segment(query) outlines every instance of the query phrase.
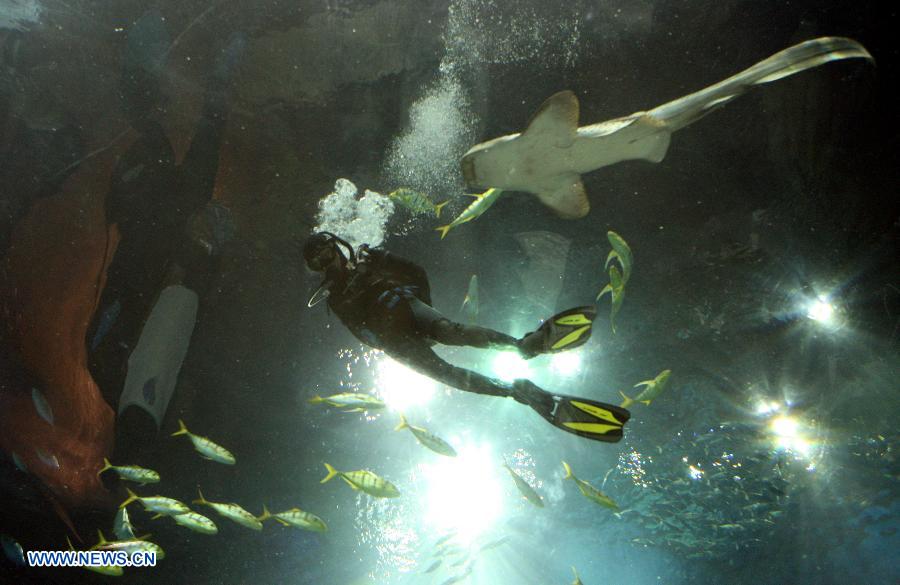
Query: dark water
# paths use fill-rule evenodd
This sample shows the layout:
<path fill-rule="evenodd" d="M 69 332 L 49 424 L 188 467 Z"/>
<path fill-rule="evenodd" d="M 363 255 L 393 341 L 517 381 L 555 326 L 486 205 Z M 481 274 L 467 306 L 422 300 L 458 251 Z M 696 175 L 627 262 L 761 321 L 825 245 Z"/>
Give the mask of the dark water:
<path fill-rule="evenodd" d="M 900 301 L 898 185 L 895 8 L 845 2 L 496 2 L 326 1 L 217 3 L 0 2 L 0 8 L 2 134 L 3 384 L 0 393 L 0 531 L 32 551 L 91 547 L 98 527 L 110 539 L 115 508 L 126 496 L 124 482 L 94 480 L 103 456 L 159 471 L 160 484 L 130 487 L 140 494 L 236 502 L 255 515 L 298 507 L 325 520 L 325 534 L 285 527 L 270 520 L 257 533 L 206 510 L 219 527 L 217 536 L 200 535 L 129 505 L 135 529 L 167 551 L 158 565 L 107 578 L 78 569 L 17 568 L 7 556 L 0 559 L 0 583 L 129 583 L 414 584 L 542 584 L 593 583 L 900 583 L 897 449 Z M 630 244 L 635 264 L 612 332 L 609 295 L 601 298 L 590 343 L 571 353 L 523 361 L 494 350 L 439 348 L 449 362 L 500 377 L 527 377 L 545 389 L 618 404 L 634 385 L 670 368 L 669 387 L 649 405 L 634 404 L 621 443 L 598 443 L 564 433 L 512 400 L 463 393 L 416 375 L 355 339 L 323 305 L 305 306 L 321 279 L 302 267 L 297 246 L 318 225 L 358 242 L 377 242 L 426 268 L 435 307 L 450 318 L 468 321 L 462 306 L 472 275 L 478 275 L 478 324 L 520 336 L 560 309 L 592 303 L 609 279 L 604 267 L 612 229 Z M 582 219 L 564 221 L 527 193 L 508 193 L 481 217 L 439 237 L 435 231 L 468 205 L 458 160 L 475 143 L 523 130 L 540 103 L 560 89 L 576 92 L 582 126 L 648 109 L 708 86 L 796 43 L 822 36 L 850 36 L 875 57 L 834 62 L 756 88 L 674 135 L 664 161 L 625 161 L 582 175 L 592 210 Z M 147 418 L 114 417 L 128 372 L 153 363 L 130 358 L 160 291 L 171 283 L 197 292 L 196 324 L 159 433 Z M 326 199 L 340 177 L 380 194 L 407 186 L 449 203 L 439 219 L 402 208 Z M 337 480 L 322 484 L 326 462 L 343 471 L 370 469 L 399 488 L 400 498 L 374 499 Z M 389 409 L 347 414 L 308 399 L 350 390 L 374 393 Z M 233 467 L 202 459 L 176 431 L 179 419 L 235 454 Z M 409 431 L 394 432 L 400 413 L 455 446 L 453 459 L 426 450 Z M 618 513 L 589 501 L 565 475 L 562 463 L 618 503 Z M 502 464 L 506 463 L 543 496 L 542 509 L 524 499 Z M 53 410 L 52 424 L 37 413 L 31 390 L 38 387 Z M 140 390 L 153 402 L 167 383 L 159 376 Z M 178 343 L 164 335 L 156 359 Z"/>

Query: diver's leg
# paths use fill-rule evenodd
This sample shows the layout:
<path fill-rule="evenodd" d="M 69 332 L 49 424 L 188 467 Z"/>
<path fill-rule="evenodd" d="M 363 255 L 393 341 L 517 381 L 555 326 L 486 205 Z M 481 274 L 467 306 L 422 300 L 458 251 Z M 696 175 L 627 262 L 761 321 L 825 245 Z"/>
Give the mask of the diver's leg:
<path fill-rule="evenodd" d="M 518 349 L 518 340 L 511 336 L 488 328 L 461 324 L 450 320 L 434 308 L 417 299 L 411 299 L 410 304 L 415 319 L 418 331 L 432 340 L 445 345 L 462 346 L 467 346 L 479 348 L 506 349 Z"/>
<path fill-rule="evenodd" d="M 464 391 L 487 395 L 504 397 L 511 396 L 514 389 L 513 384 L 489 377 L 470 370 L 454 366 L 441 358 L 429 347 L 421 343 L 409 343 L 399 347 L 389 348 L 385 350 L 390 356 L 417 371 L 439 382 Z"/>

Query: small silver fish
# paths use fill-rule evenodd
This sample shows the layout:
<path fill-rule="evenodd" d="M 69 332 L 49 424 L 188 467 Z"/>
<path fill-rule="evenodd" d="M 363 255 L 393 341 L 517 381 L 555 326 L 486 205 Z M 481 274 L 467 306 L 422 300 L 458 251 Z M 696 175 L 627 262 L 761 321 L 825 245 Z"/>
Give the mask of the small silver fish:
<path fill-rule="evenodd" d="M 127 508 L 123 507 L 118 510 L 114 520 L 114 532 L 118 540 L 130 540 L 135 539 L 135 533 L 128 514 Z"/>
<path fill-rule="evenodd" d="M 35 451 L 40 461 L 49 467 L 59 470 L 60 466 L 58 459 L 55 455 L 46 453 L 40 449 L 35 448 Z"/>
<path fill-rule="evenodd" d="M 339 471 L 326 462 L 324 464 L 329 474 L 319 482 L 324 483 L 339 475 L 349 486 L 355 490 L 362 491 L 374 497 L 382 497 L 386 498 L 399 497 L 400 493 L 398 489 L 391 483 L 372 472 L 367 470 L 359 470 L 347 472 Z"/>
<path fill-rule="evenodd" d="M 179 419 L 179 423 L 180 429 L 170 436 L 187 435 L 196 450 L 206 459 L 229 465 L 234 465 L 237 461 L 230 451 L 207 438 L 193 434 L 188 430 L 183 421 Z"/>
<path fill-rule="evenodd" d="M 636 401 L 648 405 L 662 393 L 666 389 L 671 374 L 671 370 L 667 369 L 659 373 L 654 379 L 640 382 L 634 386 L 637 387 L 643 386 L 645 387 L 635 398 L 631 398 L 620 391 L 620 393 L 625 400 L 621 403 L 622 408 L 627 408 Z"/>
<path fill-rule="evenodd" d="M 461 312 L 466 315 L 470 323 L 474 323 L 478 320 L 479 310 L 479 303 L 478 282 L 477 275 L 472 275 L 469 282 L 467 293 L 462 303 Z"/>
<path fill-rule="evenodd" d="M 157 559 L 161 559 L 165 558 L 164 550 L 157 544 L 138 538 L 125 540 L 107 541 L 102 532 L 98 530 L 99 538 L 99 542 L 90 549 L 93 550 L 105 550 L 122 551 L 126 552 L 129 557 L 138 552 L 151 552 L 156 554 Z"/>
<path fill-rule="evenodd" d="M 23 567 L 27 564 L 22 546 L 14 539 L 7 535 L 0 535 L 0 542 L 5 554 L 10 561 L 19 566 Z"/>
<path fill-rule="evenodd" d="M 319 532 L 323 532 L 327 531 L 327 527 L 323 520 L 315 515 L 296 508 L 273 514 L 269 512 L 266 506 L 264 506 L 262 515 L 258 517 L 261 522 L 269 518 L 273 518 L 284 526 L 292 526 L 298 528 Z"/>
<path fill-rule="evenodd" d="M 29 472 L 26 466 L 19 455 L 15 452 L 12 452 L 12 459 L 16 468 L 20 471 L 24 473 L 29 473 Z"/>
<path fill-rule="evenodd" d="M 361 412 L 365 410 L 371 410 L 382 409 L 386 407 L 385 403 L 379 399 L 368 394 L 360 393 L 340 393 L 326 397 L 315 396 L 307 401 L 312 404 L 325 403 L 335 407 L 349 409 L 344 412 Z"/>
<path fill-rule="evenodd" d="M 455 457 L 457 454 L 454 448 L 441 438 L 421 427 L 414 426 L 409 424 L 404 415 L 400 414 L 400 422 L 393 430 L 398 431 L 408 427 L 419 443 L 427 448 L 439 454 L 451 457 Z"/>
<path fill-rule="evenodd" d="M 220 503 L 207 501 L 198 488 L 199 498 L 192 503 L 206 505 L 212 508 L 222 516 L 231 520 L 243 526 L 257 531 L 262 529 L 262 523 L 258 518 L 237 504 L 233 503 Z"/>
<path fill-rule="evenodd" d="M 52 408 L 41 391 L 33 386 L 32 391 L 32 398 L 34 406 L 39 416 L 52 426 L 54 423 L 54 417 Z"/>
<path fill-rule="evenodd" d="M 456 218 L 449 224 L 436 228 L 436 231 L 441 232 L 441 240 L 445 237 L 450 230 L 464 223 L 468 222 L 477 218 L 489 209 L 499 198 L 504 192 L 499 189 L 491 188 L 481 194 L 469 194 L 476 199 Z"/>
<path fill-rule="evenodd" d="M 414 214 L 432 214 L 439 219 L 442 208 L 450 201 L 445 201 L 439 204 L 435 204 L 428 195 L 408 188 L 399 188 L 389 193 L 387 197 L 404 207 Z"/>
<path fill-rule="evenodd" d="M 504 464 L 504 467 L 507 469 L 521 494 L 531 503 L 538 507 L 542 507 L 544 506 L 542 498 L 530 484 L 529 484 L 508 465 Z"/>
<path fill-rule="evenodd" d="M 155 512 L 164 515 L 176 515 L 189 512 L 190 510 L 185 504 L 175 499 L 162 496 L 155 496 L 143 497 L 139 496 L 129 489 L 125 488 L 129 497 L 118 507 L 122 508 L 126 507 L 131 503 L 135 501 L 139 501 L 147 511 Z"/>
<path fill-rule="evenodd" d="M 195 532 L 206 534 L 217 534 L 218 530 L 216 525 L 211 519 L 196 512 L 191 511 L 187 513 L 172 516 L 173 520 L 179 525 L 186 527 Z"/>
<path fill-rule="evenodd" d="M 571 479 L 575 482 L 583 496 L 592 501 L 598 504 L 612 509 L 617 512 L 619 508 L 615 501 L 586 481 L 576 477 L 568 463 L 562 461 L 566 474 L 564 479 Z"/>
<path fill-rule="evenodd" d="M 142 485 L 149 483 L 156 483 L 160 481 L 160 475 L 155 471 L 137 466 L 113 466 L 107 458 L 104 458 L 104 466 L 98 472 L 98 476 L 108 470 L 114 470 L 122 479 L 136 482 Z"/>

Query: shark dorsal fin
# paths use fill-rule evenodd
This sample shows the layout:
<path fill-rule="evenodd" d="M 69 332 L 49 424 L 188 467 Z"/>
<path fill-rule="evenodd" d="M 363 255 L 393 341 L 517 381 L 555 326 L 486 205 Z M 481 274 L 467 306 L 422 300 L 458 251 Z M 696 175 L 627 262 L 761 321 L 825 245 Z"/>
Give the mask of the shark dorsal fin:
<path fill-rule="evenodd" d="M 557 93 L 548 98 L 535 113 L 532 117 L 523 135 L 527 137 L 538 136 L 549 141 L 555 146 L 561 148 L 567 148 L 573 143 L 577 134 L 579 115 L 579 102 L 573 91 L 566 90 Z"/>

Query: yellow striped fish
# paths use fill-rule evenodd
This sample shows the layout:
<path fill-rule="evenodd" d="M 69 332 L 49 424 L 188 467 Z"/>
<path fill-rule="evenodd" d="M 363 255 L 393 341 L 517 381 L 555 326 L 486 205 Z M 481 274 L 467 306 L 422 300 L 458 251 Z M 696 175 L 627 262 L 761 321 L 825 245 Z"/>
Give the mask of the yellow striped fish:
<path fill-rule="evenodd" d="M 183 421 L 179 419 L 179 423 L 180 429 L 170 436 L 187 435 L 196 450 L 205 458 L 214 461 L 229 465 L 234 465 L 236 461 L 235 457 L 226 449 L 207 438 L 193 434 L 188 430 Z"/>
<path fill-rule="evenodd" d="M 262 530 L 262 523 L 255 516 L 237 504 L 233 503 L 220 503 L 207 501 L 200 490 L 198 488 L 199 498 L 193 501 L 194 504 L 199 504 L 209 506 L 222 516 L 231 520 L 245 527 L 255 530 Z"/>
<path fill-rule="evenodd" d="M 399 490 L 390 482 L 367 470 L 360 470 L 348 472 L 339 471 L 326 462 L 324 464 L 329 473 L 319 483 L 326 483 L 336 476 L 340 475 L 343 480 L 353 489 L 364 492 L 374 497 L 382 497 L 387 498 L 398 497 L 400 494 Z"/>
<path fill-rule="evenodd" d="M 273 514 L 264 506 L 262 515 L 257 518 L 262 522 L 271 517 L 284 526 L 289 526 L 317 532 L 323 532 L 327 531 L 327 527 L 323 520 L 315 515 L 301 510 L 296 507 L 286 511 Z"/>
<path fill-rule="evenodd" d="M 598 504 L 615 510 L 619 510 L 618 505 L 609 497 L 586 481 L 579 479 L 574 475 L 570 466 L 564 461 L 562 461 L 566 474 L 564 479 L 571 479 L 575 482 L 582 494 L 588 499 Z"/>

